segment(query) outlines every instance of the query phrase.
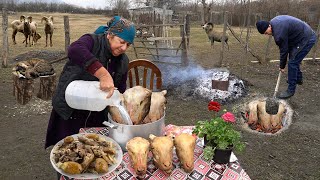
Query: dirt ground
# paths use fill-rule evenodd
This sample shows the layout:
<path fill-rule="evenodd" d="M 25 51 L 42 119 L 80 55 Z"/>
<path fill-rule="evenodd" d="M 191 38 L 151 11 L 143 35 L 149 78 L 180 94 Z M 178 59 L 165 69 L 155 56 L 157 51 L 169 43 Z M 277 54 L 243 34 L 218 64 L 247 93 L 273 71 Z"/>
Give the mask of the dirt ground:
<path fill-rule="evenodd" d="M 262 136 L 250 133 L 241 129 L 245 141 L 247 146 L 244 152 L 236 154 L 242 166 L 246 171 L 251 179 L 270 179 L 274 180 L 281 179 L 320 179 L 320 157 L 319 153 L 320 143 L 320 121 L 319 100 L 320 92 L 319 88 L 320 66 L 320 61 L 306 61 L 302 66 L 304 77 L 304 84 L 298 87 L 295 96 L 288 100 L 294 111 L 293 122 L 289 129 L 277 136 Z M 0 130 L 1 150 L 0 179 L 56 179 L 56 174 L 49 161 L 49 154 L 52 148 L 44 149 L 45 135 L 51 108 L 51 101 L 43 101 L 35 97 L 26 105 L 18 105 L 12 93 L 11 68 L 2 68 L 0 78 L 0 96 L 1 102 L 0 115 L 1 123 Z M 223 104 L 229 107 L 238 107 L 259 96 L 272 96 L 278 73 L 278 63 L 240 65 L 236 59 L 246 59 L 251 58 L 249 54 L 230 53 L 226 54 L 224 65 L 233 74 L 244 80 L 247 90 L 247 95 L 234 101 Z M 207 108 L 208 100 L 194 97 L 184 98 L 169 90 L 167 98 L 166 124 L 185 125 L 194 125 L 196 121 L 210 118 Z M 10 64 L 33 57 L 42 58 L 46 60 L 53 60 L 63 56 L 63 52 L 41 51 L 33 51 L 26 54 L 20 55 L 10 59 Z M 219 59 L 219 47 L 212 53 L 197 57 L 195 63 L 206 69 L 213 68 L 212 59 Z M 284 90 L 286 86 L 286 74 L 281 81 L 280 90 Z M 56 64 L 55 69 L 59 72 L 63 66 L 63 62 Z"/>

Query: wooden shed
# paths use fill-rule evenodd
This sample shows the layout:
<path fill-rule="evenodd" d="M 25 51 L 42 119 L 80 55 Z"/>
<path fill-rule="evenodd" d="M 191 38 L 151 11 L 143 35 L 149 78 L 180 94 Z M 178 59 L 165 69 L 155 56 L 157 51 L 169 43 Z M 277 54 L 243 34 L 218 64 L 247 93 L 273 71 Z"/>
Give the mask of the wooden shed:
<path fill-rule="evenodd" d="M 163 24 L 172 23 L 172 18 L 173 12 L 172 10 L 168 10 L 165 8 L 159 8 L 147 6 L 145 7 L 130 9 L 129 8 L 129 12 L 131 20 L 132 21 L 138 24 L 149 24 L 147 25 L 156 24 Z"/>

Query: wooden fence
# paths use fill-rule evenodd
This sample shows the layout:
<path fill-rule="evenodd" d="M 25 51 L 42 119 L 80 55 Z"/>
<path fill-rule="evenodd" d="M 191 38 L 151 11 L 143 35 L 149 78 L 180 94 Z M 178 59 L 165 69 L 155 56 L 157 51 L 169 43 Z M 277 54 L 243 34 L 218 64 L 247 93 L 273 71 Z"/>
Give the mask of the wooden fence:
<path fill-rule="evenodd" d="M 154 61 L 158 62 L 167 63 L 171 62 L 162 61 L 163 57 L 181 57 L 181 62 L 178 62 L 184 65 L 188 65 L 187 50 L 189 46 L 190 30 L 190 26 L 189 15 L 185 15 L 184 24 L 164 24 L 142 25 L 136 25 L 141 29 L 146 29 L 148 36 L 144 36 L 142 33 L 142 36 L 135 39 L 135 43 L 133 46 L 136 58 L 145 58 L 145 56 L 151 56 Z M 180 36 L 176 37 L 170 36 L 170 29 L 176 27 L 180 27 Z M 173 47 L 172 41 L 181 41 L 177 47 Z M 175 55 L 171 55 L 168 53 L 159 53 L 161 52 L 165 52 L 167 51 L 176 51 Z M 163 47 L 160 45 L 162 44 L 166 45 Z M 178 54 L 179 50 L 181 52 L 179 56 Z"/>

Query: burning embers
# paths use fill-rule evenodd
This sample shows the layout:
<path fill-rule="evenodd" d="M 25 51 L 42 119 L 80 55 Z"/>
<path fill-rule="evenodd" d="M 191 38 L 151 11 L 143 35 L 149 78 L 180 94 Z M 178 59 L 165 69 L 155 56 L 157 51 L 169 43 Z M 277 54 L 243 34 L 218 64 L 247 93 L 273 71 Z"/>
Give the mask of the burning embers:
<path fill-rule="evenodd" d="M 168 90 L 168 95 L 185 100 L 197 99 L 202 98 L 209 100 L 216 99 L 214 100 L 219 100 L 222 102 L 230 102 L 246 95 L 246 89 L 243 81 L 234 75 L 230 73 L 226 68 L 205 69 L 200 66 L 196 64 L 191 63 L 185 67 L 169 65 L 162 63 L 161 64 L 157 64 L 163 73 L 163 87 Z"/>
<path fill-rule="evenodd" d="M 197 81 L 198 86 L 196 87 L 195 92 L 203 97 L 205 97 L 209 99 L 219 99 L 223 102 L 230 101 L 237 99 L 245 94 L 245 87 L 242 80 L 239 79 L 235 76 L 230 74 L 229 71 L 223 71 L 216 69 L 217 70 L 212 70 L 207 72 L 207 74 L 203 74 Z"/>
<path fill-rule="evenodd" d="M 266 111 L 266 99 L 257 99 L 259 100 L 254 100 L 246 104 L 245 110 L 243 112 L 244 124 L 243 124 L 246 129 L 248 129 L 253 132 L 261 133 L 266 134 L 277 134 L 288 128 L 288 127 L 291 123 L 291 120 L 293 112 L 291 108 L 289 106 L 285 101 L 279 101 L 279 104 L 278 113 L 274 115 L 268 114 Z"/>

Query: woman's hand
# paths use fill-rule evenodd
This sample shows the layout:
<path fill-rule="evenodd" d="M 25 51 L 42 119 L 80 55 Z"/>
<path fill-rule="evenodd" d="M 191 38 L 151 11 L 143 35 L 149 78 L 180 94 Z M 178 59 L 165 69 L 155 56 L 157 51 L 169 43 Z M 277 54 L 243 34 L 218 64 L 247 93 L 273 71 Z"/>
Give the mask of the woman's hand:
<path fill-rule="evenodd" d="M 100 85 L 100 89 L 103 91 L 109 92 L 108 96 L 106 97 L 108 98 L 112 96 L 115 88 L 114 85 L 113 79 L 112 78 L 108 72 L 109 76 L 108 75 L 104 75 L 99 78 Z"/>
<path fill-rule="evenodd" d="M 107 98 L 111 97 L 113 94 L 114 89 L 115 89 L 113 80 L 111 76 L 107 70 L 103 67 L 101 67 L 95 72 L 94 76 L 98 78 L 100 83 L 100 88 L 102 91 L 109 92 Z"/>

